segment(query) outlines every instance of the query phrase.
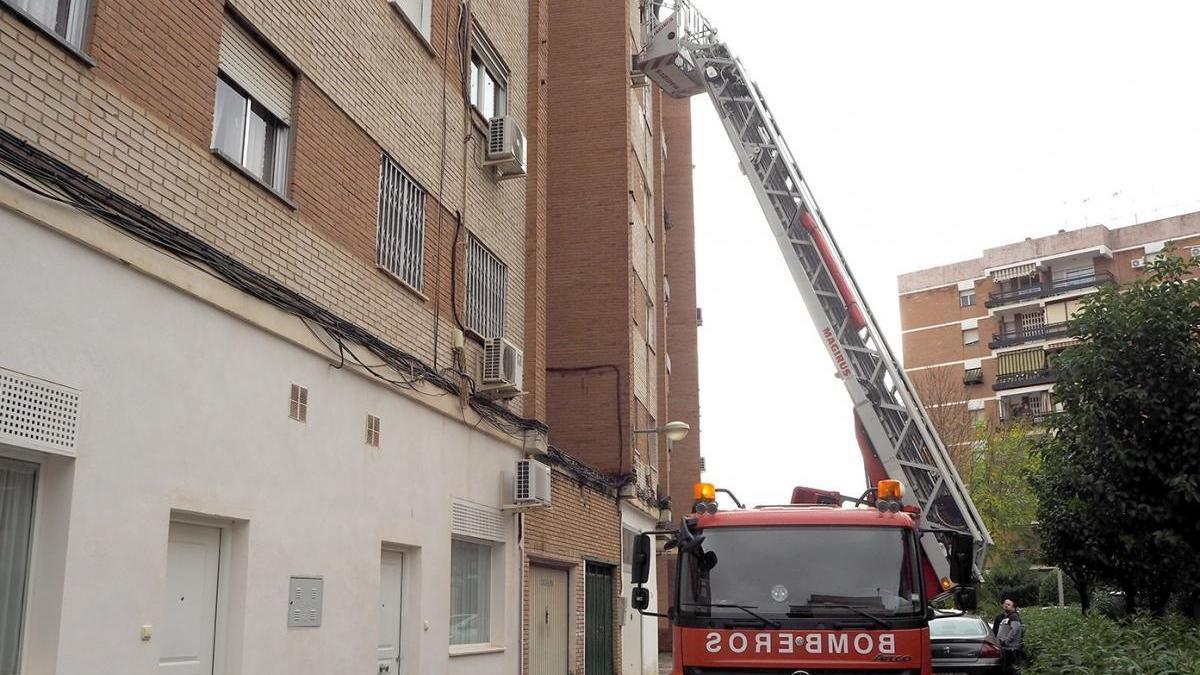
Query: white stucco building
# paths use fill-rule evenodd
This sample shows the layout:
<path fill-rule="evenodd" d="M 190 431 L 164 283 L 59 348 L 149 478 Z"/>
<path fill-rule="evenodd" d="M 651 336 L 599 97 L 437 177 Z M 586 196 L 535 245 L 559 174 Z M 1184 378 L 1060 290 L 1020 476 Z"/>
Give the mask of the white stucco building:
<path fill-rule="evenodd" d="M 0 311 L 0 371 L 5 409 L 0 444 L 4 550 L 18 560 L 11 531 L 30 527 L 20 650 L 22 673 L 278 672 L 297 673 L 374 672 L 388 648 L 397 650 L 402 674 L 516 672 L 519 648 L 519 573 L 516 516 L 500 511 L 515 461 L 535 449 L 465 420 L 455 398 L 407 395 L 339 361 L 298 319 L 241 294 L 205 273 L 131 239 L 92 218 L 4 183 L 0 184 Z M 307 594 L 319 581 L 319 626 L 289 626 L 295 577 Z M 471 577 L 459 590 L 481 614 L 452 616 L 452 573 Z M 18 423 L 55 435 L 55 419 L 71 429 L 50 442 L 20 436 Z M 367 416 L 378 418 L 378 447 L 369 443 Z M 292 401 L 295 384 L 307 390 L 303 414 Z M 0 605 L 8 622 L 17 613 L 11 597 Z M 206 649 L 218 665 L 203 671 Z M 474 645 L 451 645 L 455 633 Z M 23 576 L 9 569 L 6 583 Z"/>

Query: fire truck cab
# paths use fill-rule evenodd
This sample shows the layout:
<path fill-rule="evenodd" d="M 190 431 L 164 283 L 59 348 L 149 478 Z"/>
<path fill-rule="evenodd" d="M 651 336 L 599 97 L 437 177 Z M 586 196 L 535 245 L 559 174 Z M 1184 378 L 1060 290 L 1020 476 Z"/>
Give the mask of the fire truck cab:
<path fill-rule="evenodd" d="M 930 601 L 953 587 L 961 607 L 974 605 L 969 538 L 961 542 L 969 548 L 952 552 L 957 561 L 950 569 L 955 579 L 930 579 L 920 546 L 920 516 L 902 510 L 895 480 L 860 499 L 845 499 L 833 493 L 798 488 L 795 494 L 815 497 L 812 502 L 721 511 L 717 508 L 713 486 L 698 483 L 695 512 L 683 519 L 677 531 L 655 533 L 667 536 L 667 548 L 679 548 L 669 617 L 673 628 L 674 675 L 710 675 L 795 673 L 928 675 L 931 671 L 928 624 L 933 616 Z M 633 582 L 644 582 L 649 574 L 651 538 L 648 533 L 635 540 Z M 639 585 L 633 592 L 634 606 L 645 611 L 650 597 Z"/>

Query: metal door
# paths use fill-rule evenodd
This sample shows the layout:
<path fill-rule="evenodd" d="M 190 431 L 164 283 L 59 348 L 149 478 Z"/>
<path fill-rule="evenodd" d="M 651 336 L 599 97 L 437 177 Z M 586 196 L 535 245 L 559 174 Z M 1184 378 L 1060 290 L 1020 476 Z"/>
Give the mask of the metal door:
<path fill-rule="evenodd" d="M 529 634 L 530 644 L 530 675 L 564 675 L 569 672 L 568 627 L 568 575 L 566 571 L 531 565 Z"/>
<path fill-rule="evenodd" d="M 158 634 L 159 654 L 159 672 L 172 675 L 209 675 L 213 674 L 216 606 L 220 550 L 220 530 L 216 528 L 171 522 L 169 528 L 163 625 Z"/>
<path fill-rule="evenodd" d="M 393 675 L 398 674 L 400 661 L 401 611 L 403 571 L 403 554 L 395 551 L 383 550 L 381 557 L 380 584 L 380 623 L 377 653 L 378 672 Z"/>
<path fill-rule="evenodd" d="M 585 675 L 610 675 L 614 674 L 613 607 L 613 574 L 612 567 L 592 563 L 588 563 L 586 571 L 585 610 Z"/>

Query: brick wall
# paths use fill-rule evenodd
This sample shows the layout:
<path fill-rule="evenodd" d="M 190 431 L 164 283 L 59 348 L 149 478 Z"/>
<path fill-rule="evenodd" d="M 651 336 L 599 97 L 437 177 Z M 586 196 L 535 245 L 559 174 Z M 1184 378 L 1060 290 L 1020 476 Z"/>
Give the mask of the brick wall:
<path fill-rule="evenodd" d="M 692 150 L 691 143 L 691 99 L 680 100 L 663 97 L 661 106 L 663 127 L 668 147 L 664 170 L 664 206 L 670 217 L 671 229 L 664 234 L 664 270 L 670 285 L 670 299 L 663 314 L 666 353 L 670 358 L 672 366 L 666 404 L 667 420 L 681 420 L 691 425 L 691 431 L 685 439 L 672 445 L 666 477 L 666 491 L 671 498 L 674 514 L 680 514 L 690 509 L 693 483 L 700 481 L 701 431 L 696 313 L 696 277 Z M 665 567 L 674 563 L 674 555 L 664 555 L 660 564 L 658 582 L 660 589 L 674 589 Z M 659 649 L 667 652 L 671 647 L 668 621 L 660 621 Z M 664 611 L 672 593 L 659 592 L 660 611 Z"/>
<path fill-rule="evenodd" d="M 547 419 L 551 427 L 551 442 L 594 467 L 612 473 L 631 471 L 629 426 L 633 409 L 630 381 L 632 370 L 630 327 L 631 316 L 629 179 L 628 120 L 628 90 L 627 15 L 624 3 L 550 0 L 549 111 L 550 115 L 548 200 L 547 317 Z"/>
<path fill-rule="evenodd" d="M 524 343 L 527 230 L 537 231 L 546 216 L 539 209 L 527 220 L 525 180 L 496 183 L 478 162 L 483 133 L 465 117 L 456 74 L 461 63 L 453 49 L 437 49 L 458 18 L 456 2 L 434 0 L 433 55 L 384 0 L 354 0 L 333 4 L 318 1 L 238 0 L 230 5 L 297 72 L 293 133 L 294 150 L 287 203 L 209 152 L 223 3 L 212 0 L 164 3 L 153 0 L 97 0 L 86 52 L 96 63 L 90 67 L 0 6 L 0 125 L 66 161 L 94 178 L 302 293 L 431 363 L 449 365 L 453 317 L 449 271 L 456 212 L 463 215 L 459 252 L 469 231 L 481 237 L 508 265 L 508 338 Z M 374 266 L 379 151 L 390 154 L 429 193 L 425 299 L 408 291 Z M 510 69 L 509 111 L 526 120 L 527 3 L 523 0 L 475 0 L 472 10 Z M 512 405 L 540 411 L 542 391 Z M 468 370 L 477 362 L 479 347 L 469 344 Z M 461 308 L 462 286 L 453 292 Z"/>
<path fill-rule="evenodd" d="M 614 565 L 613 606 L 614 663 L 620 664 L 620 602 L 621 523 L 619 506 L 615 496 L 579 483 L 572 477 L 556 469 L 553 475 L 552 509 L 527 513 L 524 523 L 524 575 L 522 631 L 522 673 L 529 672 L 529 565 L 540 564 L 567 570 L 572 598 L 568 638 L 574 675 L 584 675 L 585 637 L 585 585 L 586 562 L 590 560 Z"/>

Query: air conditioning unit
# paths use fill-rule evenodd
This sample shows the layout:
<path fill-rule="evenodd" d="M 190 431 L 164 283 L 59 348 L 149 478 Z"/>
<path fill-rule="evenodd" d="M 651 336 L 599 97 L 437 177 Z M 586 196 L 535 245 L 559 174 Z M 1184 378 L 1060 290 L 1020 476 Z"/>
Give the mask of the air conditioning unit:
<path fill-rule="evenodd" d="M 1200 246 L 1194 246 L 1190 248 L 1190 254 L 1192 258 L 1200 258 Z"/>
<path fill-rule="evenodd" d="M 514 503 L 518 506 L 551 506 L 552 483 L 551 478 L 551 470 L 547 465 L 532 459 L 522 459 L 517 462 L 516 471 L 514 475 Z"/>
<path fill-rule="evenodd" d="M 649 86 L 649 80 L 646 74 L 640 71 L 632 71 L 630 74 L 631 84 L 631 88 L 644 88 Z"/>
<path fill-rule="evenodd" d="M 523 381 L 523 352 L 508 340 L 500 337 L 485 339 L 484 347 L 482 381 L 484 387 L 479 393 L 497 398 L 514 396 L 521 393 Z"/>
<path fill-rule="evenodd" d="M 484 164 L 494 168 L 498 180 L 523 176 L 527 174 L 527 156 L 525 135 L 513 116 L 506 116 L 491 118 L 489 125 L 489 132 Z"/>
<path fill-rule="evenodd" d="M 1131 267 L 1134 269 L 1140 269 L 1144 267 L 1145 263 L 1145 258 L 1133 258 L 1131 261 Z"/>

